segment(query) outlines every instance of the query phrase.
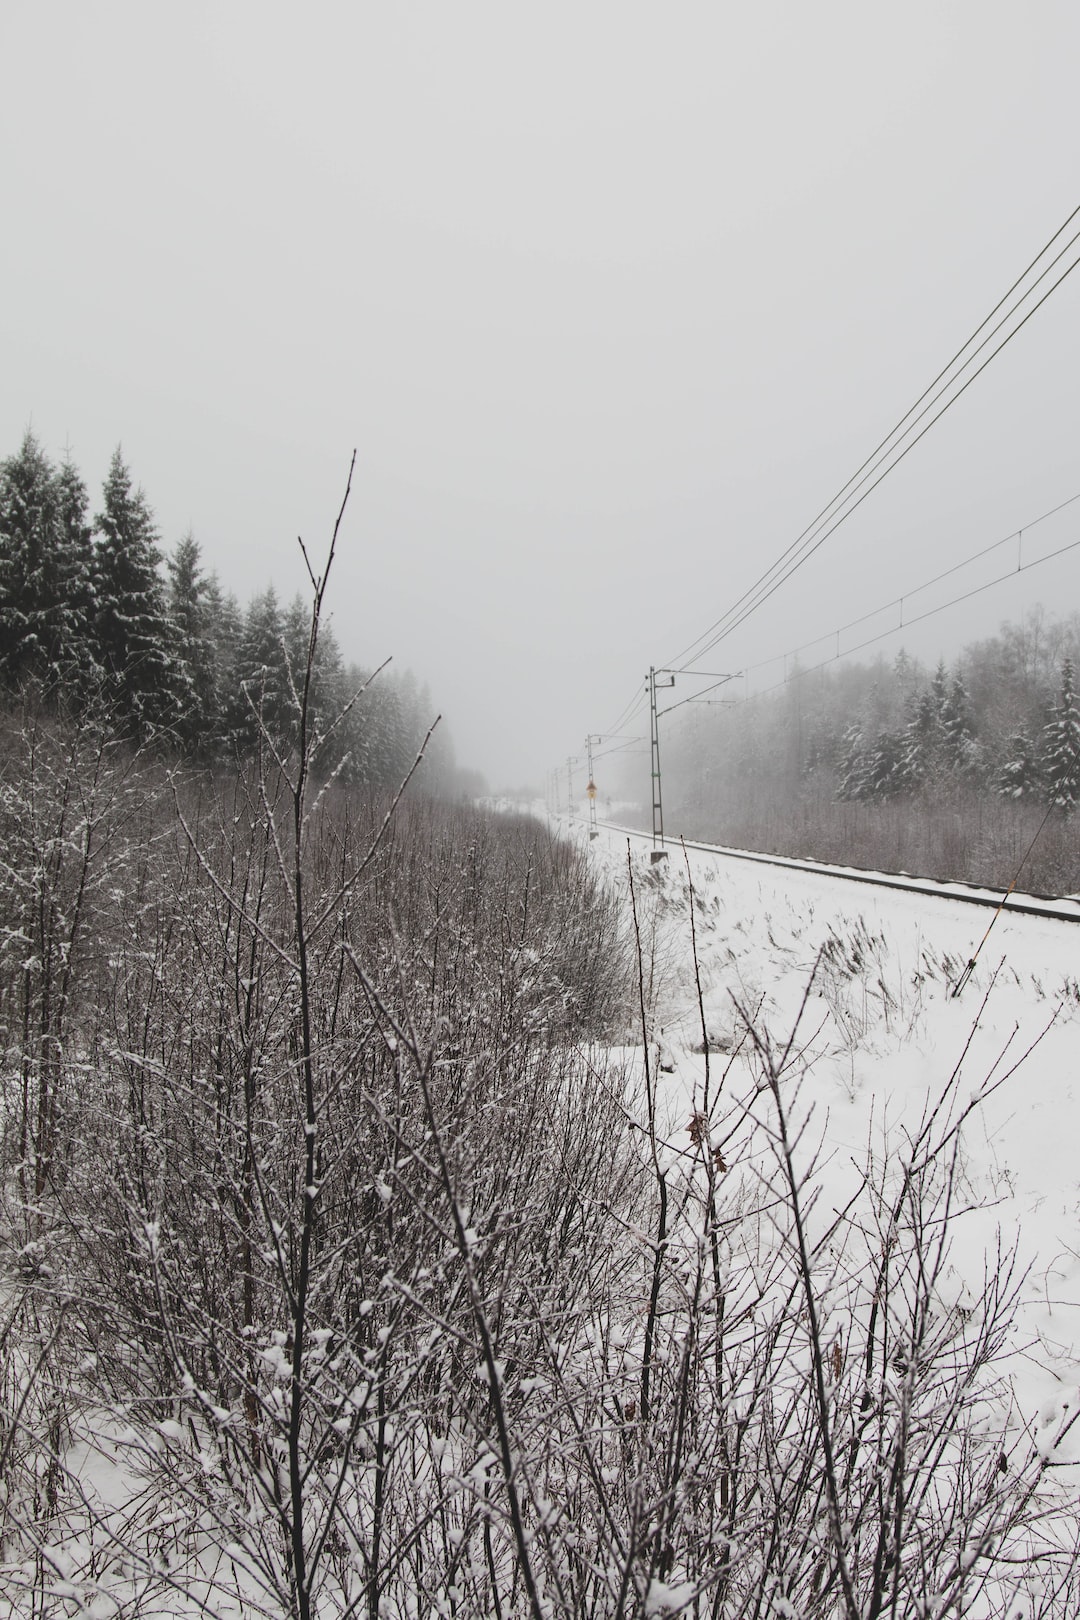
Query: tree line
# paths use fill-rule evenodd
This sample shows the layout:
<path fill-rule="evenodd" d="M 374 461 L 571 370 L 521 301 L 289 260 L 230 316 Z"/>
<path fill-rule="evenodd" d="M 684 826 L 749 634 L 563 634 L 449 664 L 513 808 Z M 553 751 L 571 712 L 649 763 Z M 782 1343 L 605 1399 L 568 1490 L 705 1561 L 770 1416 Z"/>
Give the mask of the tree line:
<path fill-rule="evenodd" d="M 30 685 L 68 717 L 100 717 L 115 736 L 208 763 L 231 763 L 252 758 L 266 735 L 286 753 L 294 743 L 299 712 L 297 683 L 308 656 L 311 608 L 298 597 L 283 604 L 271 583 L 242 606 L 205 563 L 200 545 L 190 532 L 165 554 L 152 507 L 117 448 L 110 463 L 98 511 L 93 513 L 87 485 L 69 453 L 56 466 L 29 430 L 16 454 L 0 463 L 0 688 L 12 694 Z M 339 772 L 344 782 L 382 787 L 399 783 L 415 757 L 434 715 L 429 695 L 411 676 L 347 665 L 329 626 L 322 627 L 312 692 L 315 724 L 330 724 L 362 687 L 362 695 L 338 721 L 322 769 Z M 433 738 L 427 756 L 428 786 L 456 787 L 452 748 L 444 733 Z"/>
<path fill-rule="evenodd" d="M 1080 615 L 1055 621 L 1040 608 L 930 669 L 902 650 L 894 658 L 793 671 L 778 689 L 730 704 L 689 708 L 663 739 L 665 808 L 672 826 L 699 836 L 785 853 L 989 883 L 1010 882 L 1032 837 L 1042 828 L 1023 876 L 1026 885 L 1059 891 L 1080 886 L 1080 861 L 1072 854 L 1071 820 L 1080 802 L 1080 713 L 1076 673 L 1080 656 Z"/>
<path fill-rule="evenodd" d="M 1056 693 L 1044 685 L 1016 693 L 1015 726 L 1006 734 L 976 713 L 959 666 L 950 676 L 943 659 L 927 683 L 902 653 L 891 672 L 902 706 L 899 725 L 882 707 L 875 690 L 859 716 L 845 729 L 839 747 L 837 795 L 843 799 L 877 801 L 901 795 L 946 789 L 952 784 L 970 783 L 1012 799 L 1032 799 L 1071 814 L 1080 799 L 1080 710 L 1077 705 L 1075 670 L 1071 656 L 1063 657 Z"/>

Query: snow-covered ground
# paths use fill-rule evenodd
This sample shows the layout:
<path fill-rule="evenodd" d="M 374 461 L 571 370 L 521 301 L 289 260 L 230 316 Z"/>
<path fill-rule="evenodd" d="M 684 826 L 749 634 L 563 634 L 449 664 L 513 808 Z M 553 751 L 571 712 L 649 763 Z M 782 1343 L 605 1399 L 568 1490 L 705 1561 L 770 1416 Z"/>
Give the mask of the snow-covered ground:
<path fill-rule="evenodd" d="M 650 867 L 647 839 L 603 831 L 587 848 L 612 880 L 625 886 L 629 846 L 640 904 L 648 914 L 656 994 L 654 1039 L 663 1061 L 661 1119 L 673 1143 L 685 1143 L 688 1118 L 704 1084 L 701 1020 L 694 971 L 688 899 L 691 883 L 706 1023 L 714 1052 L 730 1045 L 744 1008 L 783 1041 L 801 1015 L 798 1045 L 806 1050 L 800 1102 L 810 1109 L 825 1151 L 817 1175 L 826 1203 L 839 1208 L 869 1150 L 881 1161 L 903 1149 L 960 1064 L 954 1111 L 982 1091 L 988 1093 L 963 1125 L 963 1182 L 973 1209 L 955 1227 L 947 1279 L 957 1297 L 980 1294 L 1000 1249 L 1016 1244 L 1026 1274 L 1010 1360 L 1021 1415 L 1034 1427 L 1057 1421 L 1080 1397 L 1080 1169 L 1077 1128 L 1080 1103 L 1080 925 L 1005 912 L 996 920 L 961 995 L 951 993 L 994 915 L 982 907 L 843 881 L 831 876 L 670 847 L 668 861 Z"/>

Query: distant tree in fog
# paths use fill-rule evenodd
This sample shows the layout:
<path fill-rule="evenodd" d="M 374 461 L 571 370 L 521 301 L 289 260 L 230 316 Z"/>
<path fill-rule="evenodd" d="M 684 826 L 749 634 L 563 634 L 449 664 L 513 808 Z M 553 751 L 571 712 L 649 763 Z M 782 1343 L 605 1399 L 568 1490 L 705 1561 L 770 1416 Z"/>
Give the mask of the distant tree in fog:
<path fill-rule="evenodd" d="M 1080 710 L 1077 705 L 1074 669 L 1071 658 L 1066 658 L 1062 664 L 1060 694 L 1051 719 L 1045 728 L 1043 736 L 1045 781 L 1047 802 L 1070 814 L 1080 800 Z"/>
<path fill-rule="evenodd" d="M 211 609 L 208 580 L 202 568 L 200 547 L 190 532 L 179 543 L 167 561 L 169 579 L 168 610 L 172 628 L 175 655 L 179 662 L 184 687 L 190 696 L 190 705 L 178 717 L 178 731 L 184 746 L 197 750 L 206 744 L 208 733 L 216 732 L 220 724 L 220 705 L 214 667 L 212 642 L 209 634 Z"/>
<path fill-rule="evenodd" d="M 1013 733 L 1005 740 L 1001 762 L 991 776 L 991 785 L 996 792 L 1004 797 L 1019 800 L 1040 798 L 1044 790 L 1042 766 L 1039 744 L 1028 731 L 1022 729 Z"/>

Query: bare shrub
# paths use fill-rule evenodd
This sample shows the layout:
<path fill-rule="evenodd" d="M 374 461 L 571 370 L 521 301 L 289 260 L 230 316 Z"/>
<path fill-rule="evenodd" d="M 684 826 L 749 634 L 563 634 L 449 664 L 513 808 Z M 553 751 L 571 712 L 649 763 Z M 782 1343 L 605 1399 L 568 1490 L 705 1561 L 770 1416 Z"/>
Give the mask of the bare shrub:
<path fill-rule="evenodd" d="M 310 1617 L 507 1616 L 919 1617 L 934 1614 L 1061 1616 L 1076 1606 L 1075 1520 L 1059 1466 L 1070 1418 L 1032 1435 L 1012 1411 L 1003 1352 L 1020 1277 L 1007 1250 L 964 1292 L 946 1287 L 963 1168 L 959 1068 L 905 1144 L 870 1149 L 841 1208 L 823 1207 L 822 1147 L 799 1089 L 807 1073 L 798 1024 L 779 1039 L 746 1004 L 718 1069 L 698 983 L 704 1084 L 681 1131 L 665 1132 L 653 1048 L 664 924 L 684 902 L 666 878 L 628 872 L 631 929 L 582 859 L 536 824 L 423 801 L 358 799 L 312 776 L 322 739 L 304 717 L 314 651 L 297 686 L 297 752 L 281 758 L 268 735 L 259 765 L 233 781 L 121 774 L 125 794 L 93 800 L 121 817 L 123 861 L 95 871 L 97 932 L 65 931 L 81 952 L 64 1009 L 64 1079 L 43 1173 L 20 1076 L 51 1072 L 20 980 L 15 949 L 4 960 L 8 1198 L 4 1308 L 0 1324 L 0 1475 L 6 1510 L 0 1592 L 10 1614 L 112 1606 L 115 1612 Z M 815 969 L 838 1005 L 875 959 L 875 939 L 856 935 L 829 946 Z M 69 866 L 49 866 L 31 838 L 16 863 L 18 895 L 65 895 Z M 641 1030 L 632 1071 L 608 1055 L 635 1002 Z M 325 574 L 315 581 L 311 648 L 317 641 Z M 24 800 L 7 798 L 4 813 L 35 827 Z"/>

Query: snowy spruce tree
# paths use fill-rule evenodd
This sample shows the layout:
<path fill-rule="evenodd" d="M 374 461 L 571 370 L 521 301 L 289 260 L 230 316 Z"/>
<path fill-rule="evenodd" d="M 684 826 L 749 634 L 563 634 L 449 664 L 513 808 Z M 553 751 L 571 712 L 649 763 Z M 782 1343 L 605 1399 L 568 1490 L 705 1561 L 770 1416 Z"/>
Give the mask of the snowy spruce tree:
<path fill-rule="evenodd" d="M 271 585 L 249 602 L 236 644 L 234 665 L 225 702 L 228 753 L 243 757 L 251 756 L 259 746 L 260 724 L 277 743 L 281 741 L 287 726 L 289 710 L 289 674 L 286 659 L 283 618 L 275 589 Z"/>
<path fill-rule="evenodd" d="M 837 798 L 847 801 L 857 801 L 867 796 L 866 757 L 864 751 L 862 728 L 858 722 L 854 722 L 845 729 L 841 740 L 837 765 L 838 780 Z"/>
<path fill-rule="evenodd" d="M 31 432 L 26 433 L 20 451 L 0 465 L 0 676 L 10 688 L 29 678 L 41 681 L 54 696 L 67 679 L 83 686 L 93 670 L 91 548 L 85 487 L 70 460 L 57 472 Z"/>
<path fill-rule="evenodd" d="M 113 456 L 103 492 L 103 509 L 97 519 L 98 541 L 95 560 L 96 626 L 99 655 L 105 672 L 106 694 L 120 728 L 142 741 L 172 729 L 188 705 L 183 671 L 173 653 L 163 585 L 159 572 L 160 555 L 153 515 L 142 489 L 135 489 L 119 447 Z"/>
<path fill-rule="evenodd" d="M 243 627 L 243 617 L 237 598 L 233 593 L 224 591 L 216 574 L 211 572 L 206 582 L 203 604 L 205 635 L 205 650 L 211 670 L 215 700 L 212 736 L 205 741 L 206 751 L 230 758 L 233 752 L 229 729 L 229 717 L 238 685 L 237 666 L 238 649 Z"/>
<path fill-rule="evenodd" d="M 946 729 L 945 714 L 948 695 L 947 677 L 944 664 L 940 662 L 929 687 L 914 701 L 905 730 L 905 770 L 908 781 L 916 788 L 929 788 L 939 780 L 945 769 L 946 749 Z"/>
<path fill-rule="evenodd" d="M 1044 788 L 1039 744 L 1026 729 L 1017 729 L 1006 738 L 1001 760 L 990 777 L 990 784 L 994 791 L 1003 797 L 1018 800 L 1028 800 L 1040 797 Z"/>
<path fill-rule="evenodd" d="M 863 797 L 873 800 L 882 800 L 893 797 L 904 790 L 909 784 L 906 753 L 903 736 L 888 730 L 880 730 L 874 740 L 865 759 Z"/>
<path fill-rule="evenodd" d="M 59 549 L 57 573 L 61 600 L 58 609 L 64 652 L 59 667 L 60 676 L 76 685 L 82 706 L 100 687 L 102 672 L 96 637 L 95 554 L 87 488 L 78 469 L 68 453 L 56 474 L 57 522 Z"/>
<path fill-rule="evenodd" d="M 975 735 L 974 722 L 970 701 L 962 677 L 957 673 L 950 682 L 941 710 L 942 742 L 942 762 L 948 775 L 955 779 L 971 779 L 979 770 L 979 748 Z"/>
<path fill-rule="evenodd" d="M 1080 801 L 1080 710 L 1077 705 L 1074 668 L 1071 658 L 1066 658 L 1062 664 L 1060 694 L 1051 718 L 1043 732 L 1043 766 L 1047 801 L 1066 814 L 1071 813 Z"/>
<path fill-rule="evenodd" d="M 310 609 L 298 596 L 284 611 L 272 586 L 242 607 L 205 566 L 200 546 L 189 533 L 163 562 L 153 511 L 117 449 L 110 464 L 99 515 L 92 519 L 86 485 L 70 454 L 55 466 L 32 432 L 27 432 L 17 453 L 0 462 L 0 691 L 13 692 L 30 683 L 52 708 L 70 717 L 94 714 L 108 730 L 135 742 L 155 741 L 195 758 L 236 761 L 257 755 L 268 736 L 283 757 L 297 745 L 301 679 L 309 655 Z M 323 624 L 308 691 L 308 723 L 322 733 L 342 708 L 346 711 L 316 758 L 320 774 L 343 769 L 342 783 L 395 786 L 408 769 L 432 716 L 426 696 L 419 709 L 415 681 L 383 675 L 354 707 L 345 701 L 364 678 L 346 667 L 329 625 Z M 426 780 L 453 769 L 444 734 L 430 748 Z"/>
<path fill-rule="evenodd" d="M 179 543 L 167 561 L 169 578 L 168 607 L 172 630 L 173 648 L 180 670 L 183 691 L 189 700 L 178 716 L 177 729 L 182 746 L 190 752 L 207 752 L 220 728 L 220 697 L 215 674 L 211 625 L 210 583 L 202 569 L 200 546 L 189 532 Z"/>

